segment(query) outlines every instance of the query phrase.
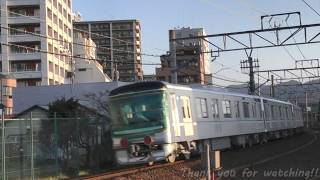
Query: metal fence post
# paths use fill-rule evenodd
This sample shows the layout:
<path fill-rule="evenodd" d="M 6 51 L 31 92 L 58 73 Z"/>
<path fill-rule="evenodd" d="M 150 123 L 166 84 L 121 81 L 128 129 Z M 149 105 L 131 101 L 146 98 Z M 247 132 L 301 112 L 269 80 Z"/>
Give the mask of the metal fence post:
<path fill-rule="evenodd" d="M 207 161 L 207 180 L 211 180 L 211 163 L 210 159 L 211 161 L 210 156 L 210 143 L 207 143 L 206 146 L 206 153 L 207 159 L 206 157 Z"/>
<path fill-rule="evenodd" d="M 58 160 L 58 142 L 57 127 L 57 114 L 58 113 L 54 112 L 54 135 L 55 143 L 54 141 L 55 145 L 54 144 L 55 148 L 55 161 L 56 175 L 57 179 L 59 177 L 59 173 Z"/>
<path fill-rule="evenodd" d="M 31 143 L 31 179 L 34 180 L 34 144 L 33 129 L 33 125 L 32 116 L 32 112 L 30 112 L 30 127 Z"/>
<path fill-rule="evenodd" d="M 5 180 L 6 178 L 6 170 L 5 165 L 6 167 L 5 157 L 6 159 L 5 152 L 5 125 L 4 121 L 5 123 L 4 116 L 4 109 L 0 109 L 1 113 L 2 125 L 2 179 Z"/>

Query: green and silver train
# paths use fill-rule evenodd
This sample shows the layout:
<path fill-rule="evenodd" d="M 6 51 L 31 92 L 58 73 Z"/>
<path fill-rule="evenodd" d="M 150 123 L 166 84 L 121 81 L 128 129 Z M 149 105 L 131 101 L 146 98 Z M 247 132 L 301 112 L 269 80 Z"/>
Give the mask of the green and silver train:
<path fill-rule="evenodd" d="M 229 92 L 228 91 L 205 87 L 193 87 L 178 85 L 173 85 L 168 83 L 157 81 L 152 81 L 148 82 L 139 82 L 119 87 L 110 92 L 110 108 L 112 123 L 113 146 L 116 154 L 117 163 L 121 165 L 143 163 L 152 163 L 156 161 L 165 160 L 173 163 L 178 156 L 182 156 L 188 159 L 192 153 L 198 153 L 203 151 L 205 144 L 209 143 L 212 150 L 229 148 L 233 146 L 244 146 L 284 136 L 291 135 L 303 126 L 301 109 L 293 104 L 272 99 Z"/>

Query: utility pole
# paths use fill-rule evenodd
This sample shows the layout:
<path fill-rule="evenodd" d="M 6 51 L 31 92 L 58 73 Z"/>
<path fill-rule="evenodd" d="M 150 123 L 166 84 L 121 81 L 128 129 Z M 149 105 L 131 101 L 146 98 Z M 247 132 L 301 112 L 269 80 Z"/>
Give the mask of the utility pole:
<path fill-rule="evenodd" d="M 178 82 L 177 73 L 176 68 L 177 70 L 176 52 L 176 42 L 175 40 L 171 40 L 170 43 L 170 49 L 171 63 L 171 67 L 173 70 L 171 74 L 172 83 L 177 84 Z M 176 39 L 176 35 L 174 30 L 170 30 L 169 33 L 170 39 Z"/>
<path fill-rule="evenodd" d="M 253 61 L 251 56 L 249 56 L 248 59 L 250 72 L 249 73 L 250 78 L 249 85 L 249 94 L 254 95 L 255 93 L 255 85 L 254 74 L 253 65 Z"/>
<path fill-rule="evenodd" d="M 270 89 L 271 87 L 270 91 L 271 97 L 275 97 L 274 84 L 274 75 L 271 75 L 271 85 Z"/>
<path fill-rule="evenodd" d="M 305 99 L 306 107 L 305 105 L 306 109 L 306 124 L 307 128 L 309 128 L 309 124 L 308 120 L 309 122 L 308 117 L 308 99 L 307 90 L 305 93 Z"/>
<path fill-rule="evenodd" d="M 257 59 L 255 60 L 252 59 L 251 55 L 248 55 L 248 59 L 246 60 L 242 60 L 241 63 L 241 68 L 242 70 L 249 69 L 249 76 L 250 80 L 249 81 L 249 85 L 248 94 L 253 95 L 255 94 L 255 89 L 256 91 L 255 85 L 254 72 L 255 74 L 254 68 L 258 68 L 259 66 L 258 60 Z"/>

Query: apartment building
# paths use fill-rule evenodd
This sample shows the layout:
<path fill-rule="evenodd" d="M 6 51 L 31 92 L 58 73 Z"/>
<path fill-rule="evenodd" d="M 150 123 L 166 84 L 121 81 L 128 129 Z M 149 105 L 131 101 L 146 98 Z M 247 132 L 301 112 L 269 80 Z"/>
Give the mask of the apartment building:
<path fill-rule="evenodd" d="M 97 58 L 103 66 L 104 72 L 106 72 L 111 79 L 115 80 L 115 74 L 119 74 L 119 81 L 129 82 L 143 79 L 142 63 L 141 52 L 141 35 L 140 31 L 141 29 L 139 20 L 116 20 L 114 21 L 92 21 L 74 22 L 74 30 L 81 30 L 90 32 L 90 38 L 94 41 L 97 46 Z"/>
<path fill-rule="evenodd" d="M 72 0 L 2 0 L 1 3 L 1 17 L 1 26 L 6 28 L 1 28 L 1 42 L 6 44 L 1 45 L 1 70 L 3 74 L 9 74 L 17 79 L 17 86 L 29 86 L 52 85 L 64 84 L 69 82 L 67 76 L 71 74 L 72 58 Z"/>
<path fill-rule="evenodd" d="M 177 78 L 178 84 L 212 84 L 212 78 L 210 70 L 210 60 L 208 54 L 203 52 L 209 52 L 209 46 L 208 42 L 202 39 L 191 39 L 177 42 L 175 46 L 176 46 L 176 67 L 173 67 L 172 62 L 172 57 L 169 50 L 167 54 L 160 56 L 161 68 L 156 68 L 156 74 L 157 80 L 172 82 L 172 74 L 175 70 L 177 73 Z M 181 38 L 193 36 L 202 36 L 206 35 L 206 34 L 203 28 L 182 28 L 180 29 L 169 30 L 169 38 Z M 170 44 L 170 50 L 173 50 L 172 44 Z"/>

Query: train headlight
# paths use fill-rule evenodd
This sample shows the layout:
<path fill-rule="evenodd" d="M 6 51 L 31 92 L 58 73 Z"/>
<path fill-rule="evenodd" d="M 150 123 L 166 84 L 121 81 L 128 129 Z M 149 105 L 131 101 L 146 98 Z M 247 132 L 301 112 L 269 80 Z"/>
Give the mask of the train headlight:
<path fill-rule="evenodd" d="M 121 139 L 120 142 L 121 147 L 126 148 L 128 148 L 129 144 L 128 138 L 125 137 Z"/>
<path fill-rule="evenodd" d="M 153 143 L 153 139 L 149 136 L 145 136 L 144 139 L 144 144 L 147 145 L 151 145 Z"/>

